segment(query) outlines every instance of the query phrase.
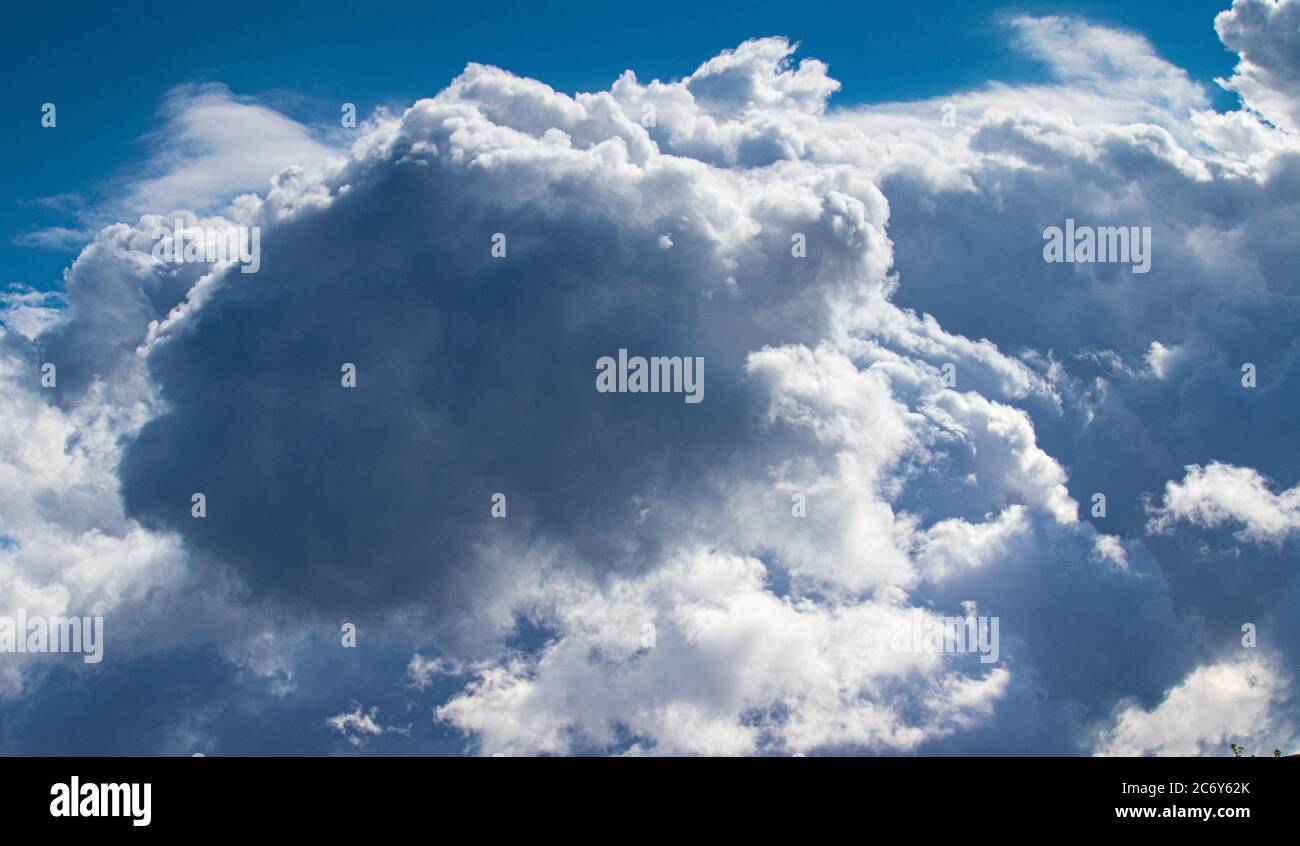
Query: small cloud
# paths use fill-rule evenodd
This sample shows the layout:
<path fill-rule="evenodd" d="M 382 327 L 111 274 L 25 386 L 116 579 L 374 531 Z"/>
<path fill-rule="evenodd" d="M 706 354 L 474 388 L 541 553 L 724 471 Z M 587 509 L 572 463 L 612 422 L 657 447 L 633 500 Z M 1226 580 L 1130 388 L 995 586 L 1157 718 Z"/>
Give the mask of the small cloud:
<path fill-rule="evenodd" d="M 18 246 L 31 247 L 69 252 L 75 252 L 94 239 L 94 232 L 88 229 L 55 226 L 16 235 L 11 242 Z"/>
<path fill-rule="evenodd" d="M 410 734 L 411 726 L 383 726 L 379 720 L 379 707 L 375 706 L 365 711 L 360 703 L 351 701 L 352 710 L 341 713 L 327 719 L 325 724 L 344 736 L 351 745 L 358 748 L 364 746 L 370 738 L 390 733 L 406 736 Z"/>

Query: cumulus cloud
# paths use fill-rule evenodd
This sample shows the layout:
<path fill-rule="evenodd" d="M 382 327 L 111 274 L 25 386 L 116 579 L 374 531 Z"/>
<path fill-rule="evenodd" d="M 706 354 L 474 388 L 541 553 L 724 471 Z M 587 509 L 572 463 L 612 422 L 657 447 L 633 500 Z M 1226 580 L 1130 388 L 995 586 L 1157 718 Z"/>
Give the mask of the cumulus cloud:
<path fill-rule="evenodd" d="M 1295 727 L 1274 718 L 1275 700 L 1284 696 L 1289 680 L 1265 659 L 1248 658 L 1223 661 L 1197 669 L 1167 695 L 1155 708 L 1148 710 L 1136 705 L 1123 706 L 1116 715 L 1115 723 L 1099 742 L 1097 754 L 1111 756 L 1192 756 L 1206 754 L 1225 755 L 1233 742 L 1264 754 L 1294 742 Z"/>
<path fill-rule="evenodd" d="M 1300 99 L 1295 95 L 1300 86 L 1300 7 L 1293 2 L 1274 2 L 1270 0 L 1234 0 L 1232 7 L 1216 16 L 1215 27 L 1225 46 L 1237 53 L 1239 59 L 1232 76 L 1221 84 L 1239 94 L 1246 103 L 1268 120 L 1292 132 L 1300 131 Z"/>
<path fill-rule="evenodd" d="M 1004 667 L 977 674 L 950 655 L 893 651 L 888 646 L 898 627 L 910 625 L 904 609 L 873 601 L 827 604 L 776 595 L 766 587 L 767 569 L 757 560 L 704 552 L 666 565 L 641 579 L 616 579 L 600 590 L 572 580 L 542 587 L 534 614 L 559 635 L 535 655 L 485 661 L 464 670 L 471 680 L 463 692 L 436 710 L 438 717 L 476 735 L 485 753 L 563 753 L 586 748 L 617 748 L 622 740 L 628 752 L 733 755 L 767 751 L 796 752 L 831 747 L 858 747 L 881 751 L 909 751 L 926 741 L 988 718 L 1010 675 Z"/>
<path fill-rule="evenodd" d="M 1236 536 L 1243 541 L 1279 543 L 1292 533 L 1300 530 L 1300 486 L 1277 493 L 1271 492 L 1269 481 L 1256 470 L 1214 462 L 1206 466 L 1190 465 L 1182 482 L 1168 482 L 1161 503 L 1155 510 L 1148 526 L 1152 531 L 1168 531 L 1174 522 L 1181 521 L 1211 527 L 1230 523 L 1242 525 Z"/>
<path fill-rule="evenodd" d="M 359 746 L 393 732 L 377 709 L 416 708 L 468 750 L 486 753 L 1105 752 L 1202 751 L 1251 725 L 1223 715 L 1240 704 L 1285 735 L 1298 662 L 1283 617 L 1299 603 L 1292 566 L 1235 570 L 1236 597 L 1178 563 L 1184 525 L 1245 524 L 1237 540 L 1279 540 L 1295 528 L 1296 488 L 1274 494 L 1265 479 L 1296 480 L 1300 459 L 1270 445 L 1296 422 L 1293 267 L 1300 149 L 1286 121 L 1210 112 L 1206 93 L 1141 37 L 1058 16 L 1009 20 L 1010 37 L 1055 75 L 1046 85 L 991 85 L 940 101 L 835 109 L 830 69 L 779 37 L 744 42 L 674 82 L 622 76 L 606 91 L 570 96 L 502 69 L 473 63 L 445 89 L 398 114 L 377 113 L 339 154 L 306 129 L 222 89 L 180 89 L 168 102 L 170 137 L 130 196 L 141 214 L 99 229 L 71 267 L 57 302 L 17 290 L 4 301 L 3 391 L 15 413 L 0 442 L 0 597 L 7 605 L 114 612 L 126 644 L 123 660 L 207 641 L 278 699 L 327 708 L 303 720 Z M 1153 269 L 1043 263 L 1041 231 L 1072 217 L 1091 224 L 1153 227 Z M 595 391 L 596 360 L 618 352 L 703 357 L 707 400 Z M 261 270 L 163 262 L 153 256 L 154 232 L 180 216 L 186 227 L 260 226 Z M 1238 2 L 1219 30 L 1244 52 L 1234 86 L 1265 118 L 1296 102 L 1275 80 L 1288 66 L 1262 46 L 1258 4 Z M 999 660 L 894 648 L 891 634 L 908 621 L 971 614 L 1001 619 Z M 346 712 L 330 688 L 338 620 L 356 620 L 387 658 Z M 1268 661 L 1225 661 L 1222 650 L 1247 609 L 1264 623 Z M 58 389 L 39 387 L 41 363 L 58 364 Z M 1259 388 L 1240 385 L 1240 362 L 1259 365 Z M 6 681 L 13 692 L 35 677 L 18 667 Z M 206 495 L 206 517 L 191 517 L 192 493 Z M 340 383 L 344 364 L 356 367 L 356 388 Z M 1166 484 L 1154 516 L 1141 503 Z M 179 725 L 175 738 L 221 730 Z"/>

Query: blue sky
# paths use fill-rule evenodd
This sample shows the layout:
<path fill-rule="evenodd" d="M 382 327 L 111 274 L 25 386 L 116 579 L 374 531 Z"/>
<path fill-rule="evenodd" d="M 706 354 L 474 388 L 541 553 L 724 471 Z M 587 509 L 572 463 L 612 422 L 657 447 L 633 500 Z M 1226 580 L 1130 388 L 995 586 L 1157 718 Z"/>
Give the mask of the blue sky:
<path fill-rule="evenodd" d="M 602 90 L 629 67 L 643 80 L 681 78 L 704 57 L 759 35 L 784 35 L 801 42 L 804 54 L 825 60 L 843 86 L 833 103 L 848 104 L 929 97 L 997 80 L 1011 83 L 1043 79 L 1043 67 L 1008 49 L 1002 16 L 1014 13 L 1074 13 L 1146 34 L 1162 54 L 1208 86 L 1231 70 L 1232 58 L 1213 33 L 1212 18 L 1222 5 L 1218 0 L 1055 2 L 1009 4 L 975 0 L 929 4 L 788 3 L 784 2 L 670 3 L 630 16 L 605 3 L 385 4 L 381 13 L 352 3 L 231 3 L 217 20 L 209 10 L 162 1 L 134 4 L 131 13 L 89 19 L 75 5 L 63 7 L 76 26 L 52 22 L 48 4 L 18 3 L 10 7 L 0 45 L 7 57 L 0 102 L 11 126 L 0 143 L 5 191 L 0 197 L 0 258 L 5 284 L 21 282 L 42 290 L 54 289 L 72 253 L 14 245 L 13 237 L 40 227 L 69 225 L 68 215 L 31 202 L 74 192 L 92 203 L 113 191 L 113 179 L 143 161 L 142 137 L 157 128 L 159 104 L 169 88 L 187 82 L 222 82 L 238 94 L 260 96 L 308 125 L 333 126 L 341 102 L 354 102 L 363 116 L 379 105 L 403 105 L 436 92 L 473 60 L 546 81 L 563 92 Z M 46 101 L 59 106 L 59 132 L 42 132 L 39 108 Z"/>
<path fill-rule="evenodd" d="M 19 7 L 4 34 L 0 282 L 0 753 L 37 754 L 923 754 L 1189 755 L 1300 746 L 1300 295 L 1300 0 L 1078 3 L 746 3 L 623 10 L 611 5 L 241 5 L 212 14 L 163 3 L 96 18 L 74 8 Z M 104 660 L 6 649 L 6 625 L 23 616 L 103 615 Z M 928 648 L 916 632 L 946 620 L 997 621 L 994 650 Z M 613 390 L 597 376 L 622 352 L 659 359 L 665 390 Z M 1065 263 L 1043 246 L 1060 227 L 1114 247 Z M 699 403 L 675 395 L 671 356 L 697 364 Z M 178 218 L 190 244 L 206 239 L 214 254 L 166 256 Z M 256 261 L 217 259 L 231 237 L 251 245 Z M 359 126 L 339 126 L 341 103 L 357 104 Z M 57 127 L 40 127 L 41 103 L 57 104 Z"/>

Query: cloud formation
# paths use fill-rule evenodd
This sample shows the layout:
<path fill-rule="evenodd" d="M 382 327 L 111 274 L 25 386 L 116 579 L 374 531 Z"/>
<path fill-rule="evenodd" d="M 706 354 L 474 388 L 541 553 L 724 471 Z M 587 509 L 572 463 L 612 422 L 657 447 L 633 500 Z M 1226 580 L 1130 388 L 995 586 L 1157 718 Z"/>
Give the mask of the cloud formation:
<path fill-rule="evenodd" d="M 569 96 L 501 69 L 475 64 L 434 97 L 363 122 L 345 155 L 333 155 L 289 119 L 219 91 L 198 91 L 177 114 L 182 140 L 253 108 L 267 142 L 253 159 L 236 136 L 197 159 L 163 152 L 133 195 L 147 214 L 100 229 L 72 266 L 58 304 L 18 292 L 4 301 L 3 390 L 15 422 L 0 433 L 0 606 L 106 612 L 123 663 L 205 642 L 274 698 L 318 706 L 319 745 L 420 742 L 382 726 L 378 710 L 419 708 L 420 724 L 477 753 L 772 754 L 831 752 L 1209 753 L 1252 731 L 1294 743 L 1297 584 L 1293 540 L 1300 457 L 1276 445 L 1296 429 L 1296 303 L 1288 287 L 1300 190 L 1294 38 L 1270 34 L 1299 4 L 1239 0 L 1215 24 L 1242 59 L 1231 82 L 1244 109 L 1216 114 L 1205 91 L 1139 37 L 1072 18 L 1015 18 L 1011 39 L 1055 74 L 1047 85 L 987 87 L 936 101 L 835 109 L 830 69 L 779 37 L 746 42 L 667 84 L 625 73 L 607 91 Z M 1153 228 L 1153 269 L 1043 263 L 1041 232 L 1066 221 Z M 178 201 L 187 227 L 261 226 L 261 270 L 160 262 L 151 250 Z M 707 400 L 595 391 L 596 360 L 617 353 L 703 357 Z M 998 616 L 1000 660 L 893 648 L 894 634 L 917 617 Z M 339 620 L 356 621 L 384 661 L 345 673 L 359 689 L 334 699 Z M 7 664 L 6 694 L 41 696 L 39 670 Z M 211 716 L 176 730 L 219 751 L 228 741 Z M 1258 658 L 1238 642 L 1245 620 L 1260 624 Z M 41 363 L 58 363 L 58 389 L 39 387 Z M 1216 574 L 1186 566 L 1189 558 L 1228 558 Z M 264 192 L 233 196 L 263 170 Z M 1241 383 L 1242 362 L 1258 367 L 1258 387 Z M 206 517 L 191 517 L 192 493 L 206 496 Z"/>

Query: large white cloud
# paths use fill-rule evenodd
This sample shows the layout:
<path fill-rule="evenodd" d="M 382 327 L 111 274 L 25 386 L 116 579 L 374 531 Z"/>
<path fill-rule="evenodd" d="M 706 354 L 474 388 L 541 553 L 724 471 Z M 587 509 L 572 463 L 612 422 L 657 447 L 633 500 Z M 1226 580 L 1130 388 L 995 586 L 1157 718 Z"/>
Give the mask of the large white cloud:
<path fill-rule="evenodd" d="M 180 140 L 208 139 L 210 155 L 191 161 L 166 152 L 133 195 L 152 214 L 102 229 L 69 271 L 63 310 L 21 292 L 5 301 L 4 396 L 18 423 L 2 430 L 0 602 L 61 610 L 116 610 L 129 656 L 209 637 L 287 697 L 295 690 L 294 645 L 343 617 L 364 619 L 369 636 L 409 648 L 416 691 L 447 680 L 457 687 L 431 708 L 483 752 L 779 753 L 829 751 L 1199 751 L 1247 725 L 1218 718 L 1236 685 L 1280 712 L 1294 708 L 1295 643 L 1266 642 L 1254 663 L 1221 659 L 1239 609 L 1210 607 L 1199 584 L 1148 541 L 1139 497 L 1220 446 L 1238 457 L 1168 484 L 1157 528 L 1239 519 L 1251 535 L 1278 540 L 1293 528 L 1292 493 L 1270 494 L 1254 464 L 1279 479 L 1300 470 L 1228 432 L 1285 419 L 1297 310 L 1280 292 L 1300 179 L 1286 64 L 1262 47 L 1260 4 L 1238 2 L 1218 28 L 1246 53 L 1233 85 L 1260 115 L 1212 113 L 1205 92 L 1139 37 L 1064 18 L 1016 18 L 1013 38 L 1057 75 L 1050 85 L 987 88 L 929 102 L 834 110 L 829 69 L 777 38 L 746 42 L 674 83 L 620 77 L 608 91 L 570 96 L 496 68 L 474 64 L 437 96 L 365 123 L 346 156 L 335 157 L 305 129 L 220 91 L 201 91 L 174 114 Z M 1039 232 L 1069 215 L 1156 230 L 1155 271 L 1044 266 Z M 182 199 L 193 225 L 261 225 L 265 255 L 258 275 L 155 261 L 152 234 Z M 706 402 L 596 394 L 591 364 L 617 350 L 705 356 Z M 1002 660 L 890 650 L 890 632 L 915 615 L 999 615 Z M 319 716 L 352 743 L 388 734 L 371 707 Z M 243 190 L 247 174 L 288 164 L 265 191 L 213 211 L 213 198 Z M 260 126 L 258 156 L 214 126 L 234 115 Z M 1236 365 L 1247 356 L 1276 378 L 1254 395 L 1239 393 Z M 43 396 L 35 375 L 42 361 L 59 362 L 61 388 Z M 1110 492 L 1110 524 L 1083 519 L 1096 490 Z M 189 518 L 190 491 L 208 492 L 209 518 Z M 360 365 L 354 394 L 337 385 L 342 361 Z M 510 516 L 492 520 L 487 496 L 508 491 Z M 1186 701 L 1207 724 L 1181 735 Z M 505 260 L 488 252 L 494 232 L 509 237 Z M 1285 593 L 1251 611 L 1284 614 Z"/>
<path fill-rule="evenodd" d="M 1276 700 L 1285 696 L 1290 679 L 1266 661 L 1254 657 L 1221 662 L 1197 669 L 1169 693 L 1155 708 L 1148 710 L 1131 704 L 1120 709 L 1113 724 L 1099 741 L 1098 754 L 1117 756 L 1159 755 L 1174 756 L 1192 756 L 1204 754 L 1224 754 L 1224 748 L 1235 742 L 1259 754 L 1267 755 L 1294 736 L 1296 728 L 1275 716 Z"/>
<path fill-rule="evenodd" d="M 1300 86 L 1300 8 L 1295 3 L 1270 0 L 1234 0 L 1231 8 L 1216 17 L 1215 26 L 1225 45 L 1240 56 L 1232 77 L 1223 84 L 1241 95 L 1248 105 L 1268 120 L 1292 132 L 1300 131 L 1300 104 L 1295 93 Z"/>

